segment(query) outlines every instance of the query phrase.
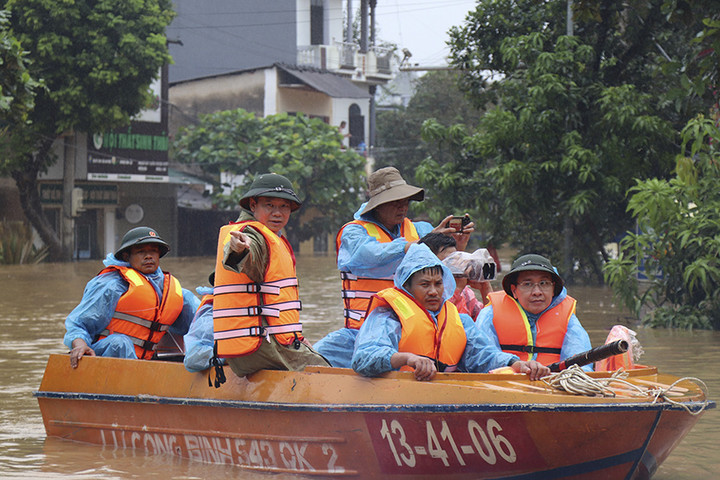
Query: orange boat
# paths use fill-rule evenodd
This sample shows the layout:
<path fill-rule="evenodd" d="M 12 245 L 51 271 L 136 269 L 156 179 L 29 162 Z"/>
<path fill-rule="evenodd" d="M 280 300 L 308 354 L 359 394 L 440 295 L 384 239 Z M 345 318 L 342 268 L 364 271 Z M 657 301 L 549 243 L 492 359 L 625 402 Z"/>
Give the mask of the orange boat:
<path fill-rule="evenodd" d="M 693 426 L 704 408 L 715 406 L 696 382 L 658 373 L 655 367 L 638 368 L 629 372 L 627 379 L 606 385 L 615 397 L 574 395 L 518 374 L 438 374 L 432 382 L 416 382 L 411 373 L 393 372 L 377 378 L 364 378 L 347 369 L 308 367 L 303 372 L 261 371 L 246 378 L 238 378 L 226 367 L 227 382 L 219 388 L 208 387 L 208 373 L 188 373 L 181 363 L 85 357 L 74 371 L 66 355 L 51 355 L 37 397 L 48 436 L 121 448 L 143 449 L 147 454 L 171 454 L 197 461 L 235 465 L 241 469 L 268 472 L 287 472 L 315 478 L 481 479 L 648 479 Z M 598 382 L 611 376 L 606 371 L 589 374 Z M 665 393 L 658 399 L 651 391 Z"/>

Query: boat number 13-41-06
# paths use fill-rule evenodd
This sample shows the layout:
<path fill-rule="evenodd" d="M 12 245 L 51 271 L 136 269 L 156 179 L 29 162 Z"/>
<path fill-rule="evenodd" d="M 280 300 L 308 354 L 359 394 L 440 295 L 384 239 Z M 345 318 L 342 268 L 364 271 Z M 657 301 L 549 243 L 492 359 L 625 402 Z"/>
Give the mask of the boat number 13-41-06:
<path fill-rule="evenodd" d="M 467 436 L 464 431 L 460 436 L 464 439 L 457 443 L 450 428 L 445 420 L 435 424 L 429 420 L 425 421 L 426 441 L 419 445 L 410 440 L 406 434 L 402 424 L 399 420 L 390 420 L 382 419 L 380 430 L 381 437 L 386 440 L 397 466 L 413 468 L 417 465 L 419 457 L 438 459 L 448 468 L 452 464 L 465 466 L 469 458 L 478 454 L 487 465 L 495 465 L 501 459 L 509 463 L 515 463 L 517 456 L 515 450 L 506 437 L 501 434 L 502 428 L 496 420 L 491 418 L 481 424 L 473 419 L 467 420 Z M 469 440 L 468 444 L 463 443 Z"/>

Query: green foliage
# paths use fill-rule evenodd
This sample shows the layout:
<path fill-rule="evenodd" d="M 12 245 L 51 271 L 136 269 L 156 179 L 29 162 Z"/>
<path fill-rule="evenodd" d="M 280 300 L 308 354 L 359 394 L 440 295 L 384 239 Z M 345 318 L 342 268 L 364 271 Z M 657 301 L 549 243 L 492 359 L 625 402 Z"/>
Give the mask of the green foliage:
<path fill-rule="evenodd" d="M 428 119 L 433 119 L 439 125 L 448 127 L 457 124 L 463 124 L 469 129 L 473 128 L 483 113 L 471 104 L 457 85 L 459 74 L 453 71 L 434 71 L 426 74 L 415 81 L 415 93 L 406 108 L 402 107 L 393 110 L 379 111 L 377 117 L 377 141 L 374 151 L 376 168 L 391 166 L 397 167 L 405 179 L 412 180 L 421 161 L 430 155 L 441 163 L 453 161 L 452 152 L 446 149 L 446 145 L 424 140 L 421 134 L 423 123 Z M 432 185 L 422 185 L 430 188 Z"/>
<path fill-rule="evenodd" d="M 674 326 L 690 328 L 720 328 L 720 190 L 717 186 L 720 181 L 720 131 L 712 120 L 700 116 L 688 123 L 682 134 L 682 154 L 677 157 L 676 175 L 669 180 L 650 179 L 639 182 L 632 188 L 628 208 L 639 225 L 639 232 L 628 234 L 620 244 L 620 255 L 618 259 L 610 261 L 605 268 L 605 277 L 622 302 L 651 326 Z M 649 280 L 639 286 L 637 278 L 641 263 Z M 643 315 L 646 309 L 651 309 L 650 315 Z"/>
<path fill-rule="evenodd" d="M 29 113 L 34 106 L 35 90 L 41 85 L 31 77 L 26 64 L 26 55 L 17 39 L 12 36 L 8 29 L 8 13 L 0 10 L 0 150 L 2 158 L 11 155 L 11 151 L 21 146 L 17 144 L 18 136 L 9 131 L 11 125 L 27 125 Z"/>
<path fill-rule="evenodd" d="M 334 232 L 353 214 L 364 190 L 364 158 L 351 151 L 342 150 L 342 139 L 337 129 L 319 120 L 300 115 L 280 114 L 259 118 L 241 108 L 202 116 L 198 124 L 183 129 L 172 144 L 173 157 L 179 161 L 199 166 L 206 172 L 218 178 L 221 172 L 242 178 L 243 188 L 237 188 L 228 193 L 224 193 L 223 185 L 217 184 L 212 197 L 219 206 L 236 209 L 240 198 L 244 194 L 256 175 L 269 172 L 280 174 L 289 178 L 303 203 L 303 209 L 291 217 L 286 229 L 289 238 L 294 244 L 317 235 Z"/>
<path fill-rule="evenodd" d="M 16 182 L 25 215 L 50 249 L 50 256 L 54 261 L 65 258 L 59 239 L 42 213 L 36 178 L 56 161 L 51 152 L 53 142 L 62 133 L 104 131 L 128 124 L 131 116 L 139 112 L 151 99 L 149 85 L 170 60 L 164 30 L 174 16 L 171 0 L 128 0 L 122 3 L 112 0 L 83 0 L 67 1 L 45 0 L 8 0 L 3 4 L 10 13 L 10 29 L 26 54 L 27 73 L 30 77 L 42 80 L 45 88 L 35 90 L 34 107 L 27 111 L 26 121 L 9 124 L 5 135 L 13 139 L 12 149 L 0 158 L 0 174 L 10 174 Z"/>
<path fill-rule="evenodd" d="M 44 260 L 48 253 L 47 246 L 39 249 L 34 246 L 33 239 L 33 232 L 31 227 L 25 223 L 21 222 L 17 222 L 3 221 L 0 225 L 0 264 L 30 264 L 39 263 Z"/>
<path fill-rule="evenodd" d="M 476 197 L 466 208 L 485 217 L 485 227 L 497 241 L 508 241 L 520 250 L 542 253 L 558 262 L 566 279 L 603 282 L 602 263 L 608 258 L 603 246 L 633 224 L 625 193 L 638 179 L 670 177 L 676 146 L 677 131 L 701 108 L 706 108 L 709 95 L 696 80 L 690 56 L 699 54 L 699 48 L 688 49 L 699 30 L 701 13 L 711 11 L 706 4 L 683 22 L 672 16 L 682 7 L 658 0 L 635 2 L 598 2 L 579 0 L 573 3 L 574 35 L 566 35 L 566 2 L 559 0 L 486 0 L 469 13 L 463 26 L 450 30 L 452 62 L 463 71 L 462 86 L 478 106 L 490 106 L 473 134 L 457 136 L 458 132 L 429 125 L 424 133 L 449 145 L 457 166 L 438 168 L 443 162 L 433 158 L 417 169 L 426 183 L 445 187 L 437 193 L 440 201 L 452 202 L 472 191 Z M 687 95 L 692 86 L 696 96 Z"/>
<path fill-rule="evenodd" d="M 5 7 L 12 12 L 12 29 L 24 49 L 28 51 L 32 72 L 41 72 L 48 90 L 38 97 L 32 117 L 34 125 L 42 125 L 42 132 L 53 135 L 67 130 L 98 131 L 128 123 L 130 116 L 140 111 L 150 100 L 149 85 L 158 74 L 162 66 L 170 61 L 166 45 L 165 28 L 174 16 L 171 0 L 130 0 L 119 4 L 112 0 L 60 2 L 52 0 L 8 0 Z"/>

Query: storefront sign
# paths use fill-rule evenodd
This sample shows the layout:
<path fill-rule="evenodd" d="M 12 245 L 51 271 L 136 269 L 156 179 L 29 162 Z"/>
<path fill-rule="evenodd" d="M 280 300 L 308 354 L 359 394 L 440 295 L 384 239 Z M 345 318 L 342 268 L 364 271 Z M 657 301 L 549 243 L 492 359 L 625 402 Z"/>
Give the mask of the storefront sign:
<path fill-rule="evenodd" d="M 83 197 L 83 208 L 100 208 L 110 206 L 116 206 L 119 204 L 118 197 L 118 186 L 111 184 L 80 184 L 76 183 L 74 187 L 82 189 Z M 41 203 L 46 206 L 53 205 L 62 205 L 63 201 L 63 185 L 60 183 L 40 183 L 40 193 Z"/>

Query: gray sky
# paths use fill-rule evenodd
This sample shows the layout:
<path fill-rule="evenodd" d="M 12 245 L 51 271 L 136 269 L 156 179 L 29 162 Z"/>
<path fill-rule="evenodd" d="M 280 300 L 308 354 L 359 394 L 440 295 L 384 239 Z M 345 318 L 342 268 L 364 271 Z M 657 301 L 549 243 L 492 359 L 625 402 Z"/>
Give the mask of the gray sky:
<path fill-rule="evenodd" d="M 378 39 L 396 43 L 400 49 L 407 48 L 413 54 L 409 63 L 424 66 L 437 66 L 447 64 L 445 58 L 449 52 L 449 48 L 445 43 L 448 39 L 447 31 L 452 26 L 458 26 L 462 24 L 467 13 L 475 8 L 477 0 L 378 0 L 376 10 L 376 22 L 378 30 Z"/>

